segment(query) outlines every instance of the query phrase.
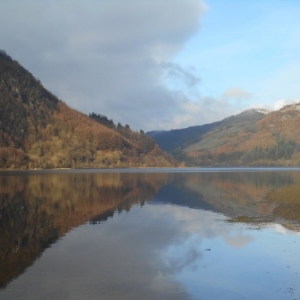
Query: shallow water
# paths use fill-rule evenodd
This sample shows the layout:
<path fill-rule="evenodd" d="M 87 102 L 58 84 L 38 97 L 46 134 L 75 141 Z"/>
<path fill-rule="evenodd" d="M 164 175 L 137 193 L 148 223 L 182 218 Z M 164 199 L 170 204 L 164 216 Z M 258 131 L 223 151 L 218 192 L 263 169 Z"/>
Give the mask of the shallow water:
<path fill-rule="evenodd" d="M 247 224 L 226 222 L 229 218 L 241 215 L 261 216 L 270 215 L 275 205 L 263 202 L 265 193 L 282 185 L 300 183 L 300 170 L 201 170 L 193 169 L 192 172 L 163 170 L 101 172 L 96 170 L 49 172 L 1 173 L 0 181 L 0 299 L 242 299 L 300 299 L 300 236 L 298 232 L 287 229 L 286 223 Z"/>

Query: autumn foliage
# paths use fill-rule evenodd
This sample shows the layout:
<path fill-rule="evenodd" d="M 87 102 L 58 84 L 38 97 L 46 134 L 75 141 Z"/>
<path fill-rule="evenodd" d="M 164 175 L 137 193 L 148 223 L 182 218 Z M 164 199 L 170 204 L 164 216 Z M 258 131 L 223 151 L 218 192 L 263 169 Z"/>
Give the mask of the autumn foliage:
<path fill-rule="evenodd" d="M 178 153 L 190 164 L 197 165 L 220 166 L 300 166 L 300 103 L 296 103 L 284 107 L 278 111 L 271 112 L 257 119 L 249 119 L 245 127 L 241 119 L 226 125 L 222 121 L 220 125 L 204 135 L 200 143 L 191 146 Z M 179 154 L 175 158 L 180 159 Z"/>
<path fill-rule="evenodd" d="M 134 132 L 128 127 L 114 127 L 102 124 L 92 118 L 69 107 L 43 87 L 41 83 L 26 70 L 4 52 L 0 51 L 0 168 L 6 169 L 61 168 L 87 168 L 158 167 L 167 167 L 176 165 L 175 160 L 160 149 L 152 138 L 147 137 L 143 132 Z"/>

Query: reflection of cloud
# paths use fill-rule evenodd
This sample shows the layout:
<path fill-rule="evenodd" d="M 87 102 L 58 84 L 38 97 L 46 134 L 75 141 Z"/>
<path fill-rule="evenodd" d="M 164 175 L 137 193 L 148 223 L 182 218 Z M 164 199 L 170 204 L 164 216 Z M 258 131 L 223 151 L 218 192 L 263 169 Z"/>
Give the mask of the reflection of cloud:
<path fill-rule="evenodd" d="M 235 234 L 237 242 L 247 240 L 247 236 L 240 232 L 235 232 L 234 227 L 215 220 L 226 218 L 212 212 L 192 209 L 184 207 L 165 205 L 146 205 L 142 208 L 135 206 L 127 213 L 122 213 L 104 223 L 92 226 L 84 225 L 71 232 L 60 241 L 44 252 L 43 256 L 24 274 L 17 280 L 12 282 L 5 291 L 11 299 L 19 298 L 24 295 L 25 288 L 33 284 L 39 288 L 32 292 L 38 299 L 64 299 L 68 298 L 77 299 L 122 299 L 165 299 L 180 300 L 189 299 L 189 295 L 183 286 L 173 277 L 174 273 L 182 272 L 188 268 L 196 268 L 203 255 L 202 241 L 215 238 L 221 237 L 225 240 Z"/>
<path fill-rule="evenodd" d="M 100 299 L 107 300 L 114 299 L 168 299 L 183 300 L 189 298 L 183 286 L 171 276 L 163 264 L 159 252 L 177 239 L 180 232 L 177 227 L 173 227 L 168 218 L 159 220 L 154 215 L 148 216 L 147 205 L 143 208 L 133 207 L 129 213 L 123 213 L 99 225 L 84 225 L 71 232 L 59 242 L 44 252 L 43 256 L 24 274 L 8 286 L 5 292 L 12 299 L 26 298 L 28 292 L 32 298 L 43 299 Z M 27 287 L 34 284 L 38 289 L 29 291 Z"/>
<path fill-rule="evenodd" d="M 236 247 L 240 247 L 245 245 L 252 241 L 253 238 L 249 235 L 247 235 L 242 231 L 237 231 L 229 226 L 225 226 L 224 222 L 227 218 L 225 216 L 212 212 L 186 208 L 184 207 L 170 206 L 172 207 L 164 206 L 157 207 L 153 208 L 153 213 L 158 214 L 162 214 L 172 216 L 176 221 L 180 223 L 182 232 L 189 235 L 194 234 L 198 235 L 199 239 L 207 238 L 209 239 L 221 236 L 227 244 Z M 216 222 L 216 220 L 221 220 L 221 222 Z"/>
<path fill-rule="evenodd" d="M 273 224 L 272 226 L 277 233 L 288 235 L 300 235 L 300 232 L 298 232 L 293 230 L 289 230 L 289 229 L 285 227 L 280 224 Z"/>
<path fill-rule="evenodd" d="M 227 235 L 229 236 L 225 236 L 224 239 L 228 245 L 232 246 L 236 248 L 242 247 L 248 244 L 252 241 L 253 241 L 253 237 L 249 236 L 250 235 L 245 236 L 241 235 L 233 236 Z"/>
<path fill-rule="evenodd" d="M 180 245 L 174 249 L 171 250 L 174 250 L 170 256 L 169 252 L 171 251 L 167 251 L 167 253 L 165 256 L 167 271 L 173 273 L 177 273 L 181 272 L 186 268 L 191 267 L 195 267 L 197 263 L 202 256 L 202 252 L 199 248 L 199 244 L 189 247 L 188 245 L 186 251 L 182 251 L 182 247 L 187 245 Z"/>
<path fill-rule="evenodd" d="M 275 230 L 275 231 L 281 234 L 287 234 L 288 230 L 281 225 L 279 224 L 275 224 L 273 225 Z"/>

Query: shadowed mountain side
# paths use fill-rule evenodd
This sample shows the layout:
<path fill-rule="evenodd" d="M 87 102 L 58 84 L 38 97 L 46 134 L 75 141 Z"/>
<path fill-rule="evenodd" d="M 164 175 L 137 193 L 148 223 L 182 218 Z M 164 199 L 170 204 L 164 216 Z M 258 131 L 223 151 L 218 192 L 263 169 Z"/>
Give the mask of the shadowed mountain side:
<path fill-rule="evenodd" d="M 0 177 L 0 270 L 0 287 L 4 287 L 14 278 L 18 276 L 40 256 L 46 248 L 73 228 L 91 220 L 95 222 L 95 217 L 105 220 L 109 214 L 116 210 L 120 212 L 128 209 L 135 204 L 142 204 L 155 196 L 162 183 L 157 180 L 153 174 L 51 174 L 40 176 L 18 176 Z"/>
<path fill-rule="evenodd" d="M 210 131 L 214 128 L 220 124 L 220 122 L 215 122 L 215 123 L 198 126 L 194 126 L 182 129 L 178 129 L 167 131 L 152 131 L 145 133 L 154 139 L 159 145 L 162 149 L 171 152 L 178 148 L 185 148 L 192 144 L 199 142 L 202 138 L 204 134 Z"/>
<path fill-rule="evenodd" d="M 123 167 L 163 167 L 176 166 L 177 162 L 169 155 L 162 151 L 152 138 L 148 137 L 141 131 L 137 133 L 130 130 L 129 125 L 125 128 L 112 128 L 102 124 L 87 116 L 69 107 L 45 89 L 39 81 L 35 78 L 17 62 L 7 55 L 4 51 L 0 51 L 0 168 L 7 169 L 62 168 L 85 168 L 89 167 L 100 168 Z"/>

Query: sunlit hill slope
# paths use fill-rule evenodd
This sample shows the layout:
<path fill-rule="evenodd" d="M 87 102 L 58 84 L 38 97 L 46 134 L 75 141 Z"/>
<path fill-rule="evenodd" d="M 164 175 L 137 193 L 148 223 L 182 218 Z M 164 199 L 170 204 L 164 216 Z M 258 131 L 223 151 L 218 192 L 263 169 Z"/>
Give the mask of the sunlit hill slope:
<path fill-rule="evenodd" d="M 295 103 L 273 112 L 269 112 L 253 109 L 245 111 L 238 115 L 227 118 L 212 127 L 212 128 L 197 136 L 197 140 L 195 143 L 195 135 L 190 137 L 189 141 L 185 141 L 181 143 L 175 148 L 168 149 L 177 159 L 185 161 L 188 165 L 195 166 L 300 166 L 300 103 Z M 150 135 L 159 143 L 158 135 Z M 164 132 L 165 135 L 169 132 Z"/>
<path fill-rule="evenodd" d="M 176 166 L 175 160 L 169 155 L 162 151 L 152 138 L 145 135 L 143 131 L 137 132 L 132 131 L 128 125 L 124 126 L 111 124 L 107 127 L 101 118 L 92 118 L 69 107 L 50 92 L 45 89 L 37 79 L 3 51 L 0 51 L 0 168 L 20 168 L 24 169 L 31 168 L 71 168 L 94 167 L 159 167 Z"/>

